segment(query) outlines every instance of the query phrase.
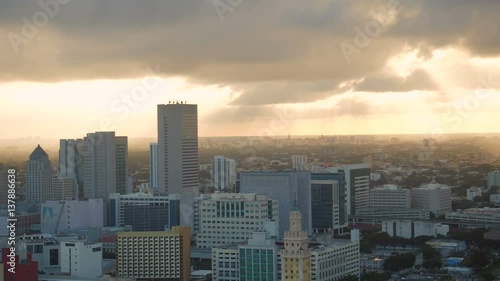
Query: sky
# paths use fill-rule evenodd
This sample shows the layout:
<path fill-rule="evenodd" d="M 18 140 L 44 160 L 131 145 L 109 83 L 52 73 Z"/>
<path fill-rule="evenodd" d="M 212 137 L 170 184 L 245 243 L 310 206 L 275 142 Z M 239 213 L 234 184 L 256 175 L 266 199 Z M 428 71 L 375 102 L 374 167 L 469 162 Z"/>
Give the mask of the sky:
<path fill-rule="evenodd" d="M 131 137 L 156 137 L 156 105 L 176 101 L 198 104 L 200 136 L 240 136 L 368 134 L 430 134 L 499 132 L 500 109 L 500 33 L 497 16 L 500 11 L 500 0 L 426 0 L 276 0 L 272 1 L 256 0 L 40 0 L 1 0 L 0 5 L 0 139 L 6 139 L 38 136 L 44 138 L 76 138 L 95 131 L 112 131 Z"/>

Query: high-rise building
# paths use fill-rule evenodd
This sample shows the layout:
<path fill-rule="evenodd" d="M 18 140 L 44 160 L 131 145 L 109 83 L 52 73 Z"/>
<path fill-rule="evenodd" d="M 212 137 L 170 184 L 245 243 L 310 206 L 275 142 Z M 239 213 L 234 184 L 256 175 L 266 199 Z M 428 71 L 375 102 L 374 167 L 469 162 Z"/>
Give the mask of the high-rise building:
<path fill-rule="evenodd" d="M 272 200 L 267 195 L 249 194 L 220 193 L 218 194 L 213 194 L 211 199 L 202 200 L 199 204 L 200 222 L 200 227 L 197 237 L 197 246 L 201 248 L 209 248 L 244 242 L 251 238 L 253 232 L 267 230 L 268 227 L 280 228 L 277 222 L 279 215 L 279 207 L 278 200 Z M 277 233 L 276 229 L 267 231 Z"/>
<path fill-rule="evenodd" d="M 284 249 L 280 251 L 281 261 L 281 273 L 283 281 L 294 281 L 298 280 L 311 281 L 311 252 L 309 248 L 309 244 L 307 232 L 302 229 L 302 216 L 297 204 L 295 204 L 290 214 L 290 229 L 285 232 L 284 243 Z"/>
<path fill-rule="evenodd" d="M 64 200 L 69 198 L 76 199 L 78 198 L 78 187 L 76 183 L 76 179 L 71 177 L 63 177 L 59 175 L 55 175 L 52 180 L 52 200 Z"/>
<path fill-rule="evenodd" d="M 34 151 L 30 155 L 27 167 L 26 174 L 26 183 L 27 201 L 31 203 L 42 203 L 48 200 L 51 200 L 52 192 L 52 178 L 53 174 L 50 160 L 46 152 L 38 145 Z"/>
<path fill-rule="evenodd" d="M 110 195 L 108 206 L 108 225 L 117 227 L 131 225 L 133 231 L 163 231 L 172 227 L 180 225 L 180 195 L 173 194 L 162 196 L 164 195 L 137 193 L 122 195 L 116 193 Z"/>
<path fill-rule="evenodd" d="M 375 188 L 370 191 L 370 208 L 385 209 L 407 209 L 411 208 L 411 189 L 404 189 L 399 186 L 395 185 L 386 184 L 379 188 Z"/>
<path fill-rule="evenodd" d="M 300 171 L 304 170 L 308 170 L 307 164 L 307 155 L 292 155 L 292 168 Z"/>
<path fill-rule="evenodd" d="M 236 182 L 236 161 L 232 159 L 221 156 L 215 156 L 212 161 L 212 183 L 215 189 L 220 191 L 225 190 L 234 190 Z"/>
<path fill-rule="evenodd" d="M 128 168 L 128 138 L 125 136 L 117 136 L 115 139 L 116 155 L 115 153 L 116 159 L 116 192 L 122 194 L 127 194 Z"/>
<path fill-rule="evenodd" d="M 84 139 L 60 139 L 59 158 L 59 175 L 63 178 L 74 178 L 76 181 L 78 192 L 74 195 L 80 198 L 83 198 L 84 167 Z"/>
<path fill-rule="evenodd" d="M 423 209 L 428 210 L 435 215 L 439 215 L 444 214 L 452 210 L 451 203 L 451 189 L 449 186 L 440 184 L 433 179 L 430 183 L 421 185 L 420 187 L 412 189 L 412 208 Z"/>
<path fill-rule="evenodd" d="M 0 205 L 2 205 L 7 204 L 8 196 L 8 184 L 9 186 L 8 179 L 8 170 L 6 166 L 2 163 L 0 163 Z"/>
<path fill-rule="evenodd" d="M 158 105 L 158 189 L 160 193 L 179 194 L 186 192 L 198 193 L 199 187 L 199 170 L 198 147 L 198 134 L 197 105 L 181 103 L 182 104 L 172 104 Z"/>
<path fill-rule="evenodd" d="M 337 173 L 345 172 L 346 188 L 346 196 L 347 214 L 352 215 L 356 214 L 356 210 L 369 207 L 369 195 L 370 173 L 370 164 L 353 164 L 351 165 L 345 165 L 338 167 L 329 168 L 327 171 Z"/>
<path fill-rule="evenodd" d="M 156 143 L 150 143 L 150 149 L 149 151 L 150 155 L 149 160 L 150 158 L 150 185 L 152 189 L 153 189 L 155 193 L 158 193 L 158 144 Z"/>
<path fill-rule="evenodd" d="M 84 139 L 84 198 L 108 198 L 109 194 L 117 192 L 117 182 L 116 143 L 115 132 L 98 132 L 94 133 L 89 133 Z"/>
<path fill-rule="evenodd" d="M 488 172 L 487 177 L 487 188 L 489 189 L 493 186 L 499 186 L 500 188 L 500 172 L 498 169 L 493 171 Z"/>
<path fill-rule="evenodd" d="M 117 235 L 117 275 L 121 277 L 142 279 L 190 281 L 190 227 L 182 227 L 176 226 L 170 231 L 148 232 L 122 232 Z"/>
<path fill-rule="evenodd" d="M 298 199 L 298 205 L 302 213 L 303 224 L 308 234 L 312 234 L 311 193 L 311 174 L 306 171 L 292 171 L 288 172 L 248 172 L 240 173 L 240 186 L 239 188 L 241 193 L 247 193 L 268 194 L 271 199 L 278 200 L 280 208 L 279 211 L 280 217 L 279 222 L 280 232 L 279 236 L 283 237 L 285 229 L 289 229 L 289 220 L 288 215 L 292 209 L 295 200 Z"/>
<path fill-rule="evenodd" d="M 348 222 L 346 209 L 345 196 L 345 179 L 343 173 L 313 173 L 311 176 L 312 225 L 314 232 L 325 233 L 330 229 L 334 231 L 335 234 L 342 233 Z"/>

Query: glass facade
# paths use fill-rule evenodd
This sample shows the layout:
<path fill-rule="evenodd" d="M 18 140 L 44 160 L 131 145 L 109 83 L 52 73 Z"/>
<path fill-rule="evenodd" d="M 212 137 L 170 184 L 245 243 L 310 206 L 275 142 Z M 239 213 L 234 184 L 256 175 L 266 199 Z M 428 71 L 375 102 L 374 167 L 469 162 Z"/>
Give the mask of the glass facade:
<path fill-rule="evenodd" d="M 276 254 L 272 249 L 261 249 L 243 248 L 239 248 L 240 268 L 240 281 L 251 281 L 255 280 L 270 281 L 274 281 L 275 272 L 274 271 L 275 258 Z"/>
<path fill-rule="evenodd" d="M 324 228 L 320 226 L 330 225 L 326 229 L 330 227 L 333 220 L 333 204 L 337 204 L 337 202 L 333 202 L 333 195 L 335 192 L 332 185 L 326 184 L 311 184 L 311 190 L 312 212 L 313 228 Z M 337 189 L 338 197 L 339 219 L 339 224 L 343 225 L 347 223 L 347 213 L 345 201 L 346 195 L 346 188 L 345 173 L 313 173 L 311 176 L 311 180 L 334 180 L 338 182 L 338 191 Z"/>

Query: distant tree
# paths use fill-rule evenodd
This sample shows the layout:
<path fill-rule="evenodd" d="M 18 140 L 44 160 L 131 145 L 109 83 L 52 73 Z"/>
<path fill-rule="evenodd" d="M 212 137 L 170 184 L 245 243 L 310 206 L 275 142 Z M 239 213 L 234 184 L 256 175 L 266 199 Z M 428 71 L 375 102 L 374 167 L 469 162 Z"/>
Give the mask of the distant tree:
<path fill-rule="evenodd" d="M 424 261 L 422 266 L 427 269 L 439 269 L 441 268 L 443 263 L 442 262 L 440 259 L 434 259 L 430 260 L 426 260 Z"/>
<path fill-rule="evenodd" d="M 483 271 L 480 273 L 480 277 L 485 281 L 491 281 L 495 280 L 495 276 L 491 273 L 486 271 Z"/>
<path fill-rule="evenodd" d="M 385 270 L 394 271 L 399 271 L 413 266 L 416 260 L 416 258 L 414 254 L 410 253 L 405 253 L 403 254 L 398 254 L 388 257 L 384 262 L 384 268 Z"/>
<path fill-rule="evenodd" d="M 391 278 L 392 274 L 389 272 L 380 273 L 374 272 L 370 272 L 368 273 L 362 274 L 361 279 L 363 281 L 383 281 L 388 280 Z"/>
<path fill-rule="evenodd" d="M 367 240 L 363 239 L 360 243 L 360 252 L 363 253 L 372 253 L 372 250 L 376 247 L 375 243 L 369 240 Z"/>
<path fill-rule="evenodd" d="M 352 275 L 350 274 L 346 276 L 339 281 L 357 281 L 359 280 L 358 276 Z"/>
<path fill-rule="evenodd" d="M 438 259 L 441 258 L 441 255 L 439 251 L 435 249 L 431 246 L 426 244 L 422 247 L 423 259 L 426 260 Z"/>
<path fill-rule="evenodd" d="M 450 275 L 446 275 L 446 276 L 441 277 L 440 281 L 453 281 L 456 279 Z"/>

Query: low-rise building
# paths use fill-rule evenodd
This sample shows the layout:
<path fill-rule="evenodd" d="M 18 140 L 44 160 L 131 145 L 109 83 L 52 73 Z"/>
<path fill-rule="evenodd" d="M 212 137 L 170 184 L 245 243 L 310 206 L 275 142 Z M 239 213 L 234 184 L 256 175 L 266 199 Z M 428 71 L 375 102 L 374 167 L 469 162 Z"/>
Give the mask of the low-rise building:
<path fill-rule="evenodd" d="M 479 187 L 471 187 L 467 189 L 467 200 L 474 201 L 474 198 L 482 195 L 482 189 Z"/>
<path fill-rule="evenodd" d="M 456 220 L 466 222 L 478 222 L 495 224 L 500 223 L 500 208 L 492 208 L 487 207 L 483 208 L 472 208 L 459 211 L 451 212 L 447 212 L 445 218 L 451 220 Z"/>
<path fill-rule="evenodd" d="M 406 219 L 429 219 L 430 214 L 429 210 L 423 209 L 414 209 L 410 208 L 406 209 L 399 209 L 377 208 L 365 208 L 359 210 L 356 215 L 358 217 L 373 217 L 383 218 Z"/>
<path fill-rule="evenodd" d="M 102 245 L 99 243 L 88 243 L 82 240 L 70 240 L 61 243 L 60 251 L 61 255 L 61 273 L 67 273 L 72 276 L 81 277 L 95 277 L 102 276 Z"/>
<path fill-rule="evenodd" d="M 450 256 L 450 253 L 453 252 L 465 251 L 467 248 L 466 243 L 463 241 L 456 240 L 434 239 L 435 240 L 428 241 L 425 243 L 440 251 L 442 255 L 446 257 Z"/>
<path fill-rule="evenodd" d="M 400 237 L 408 239 L 413 238 L 420 236 L 431 236 L 435 237 L 442 236 L 447 236 L 449 229 L 449 225 L 438 223 L 429 222 L 421 221 L 382 221 L 382 231 L 388 233 L 389 236 L 394 237 Z"/>

